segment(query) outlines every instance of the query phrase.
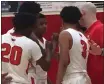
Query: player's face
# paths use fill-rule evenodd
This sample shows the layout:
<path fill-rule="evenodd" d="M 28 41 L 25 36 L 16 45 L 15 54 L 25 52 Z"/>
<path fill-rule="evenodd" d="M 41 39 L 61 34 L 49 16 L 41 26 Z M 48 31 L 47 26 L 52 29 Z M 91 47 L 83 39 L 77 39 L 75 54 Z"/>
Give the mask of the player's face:
<path fill-rule="evenodd" d="M 46 18 L 39 18 L 37 21 L 37 27 L 36 31 L 40 34 L 43 35 L 46 31 L 47 26 L 47 22 Z"/>

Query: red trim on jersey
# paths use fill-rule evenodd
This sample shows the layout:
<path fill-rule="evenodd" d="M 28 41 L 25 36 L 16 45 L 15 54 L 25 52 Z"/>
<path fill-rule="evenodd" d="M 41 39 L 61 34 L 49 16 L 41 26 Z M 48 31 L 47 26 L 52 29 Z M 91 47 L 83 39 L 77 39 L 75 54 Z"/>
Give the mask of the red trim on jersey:
<path fill-rule="evenodd" d="M 35 81 L 33 77 L 31 77 L 31 84 L 35 84 Z"/>
<path fill-rule="evenodd" d="M 23 35 L 16 33 L 10 33 L 12 36 L 20 37 L 24 36 Z"/>
<path fill-rule="evenodd" d="M 26 71 L 26 74 L 28 74 L 28 71 L 30 63 L 29 61 Z"/>
<path fill-rule="evenodd" d="M 38 39 L 43 43 L 44 43 L 43 37 L 42 39 Z"/>

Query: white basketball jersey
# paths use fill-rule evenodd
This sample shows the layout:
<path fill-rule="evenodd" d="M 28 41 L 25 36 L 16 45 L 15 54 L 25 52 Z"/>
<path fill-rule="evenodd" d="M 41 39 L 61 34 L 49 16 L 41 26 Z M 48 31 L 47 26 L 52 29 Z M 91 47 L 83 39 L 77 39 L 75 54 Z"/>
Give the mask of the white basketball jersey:
<path fill-rule="evenodd" d="M 16 83 L 23 84 L 30 84 L 29 79 L 28 81 L 28 76 L 26 72 L 28 65 L 28 64 L 30 61 L 35 68 L 36 64 L 36 61 L 40 59 L 42 55 L 41 51 L 38 45 L 30 39 L 24 36 L 19 36 L 21 37 L 14 36 L 10 34 L 5 34 L 3 35 L 2 36 L 2 73 L 4 73 L 8 72 L 9 73 L 9 77 L 10 75 L 13 79 L 12 81 Z"/>
<path fill-rule="evenodd" d="M 41 66 L 37 65 L 36 66 L 36 73 L 34 79 L 35 79 L 35 83 L 38 84 L 47 84 L 47 72 L 42 69 Z M 38 40 L 40 45 L 41 45 L 44 50 L 45 48 L 46 40 L 47 39 L 43 38 L 43 42 L 39 40 Z"/>
<path fill-rule="evenodd" d="M 67 77 L 69 74 L 77 72 L 86 72 L 86 66 L 87 68 L 86 64 L 87 66 L 87 61 L 89 46 L 87 40 L 87 39 L 82 33 L 70 28 L 65 30 L 63 30 L 69 32 L 71 34 L 73 42 L 72 47 L 69 51 L 70 61 L 69 66 L 68 64 L 67 69 L 64 77 Z"/>

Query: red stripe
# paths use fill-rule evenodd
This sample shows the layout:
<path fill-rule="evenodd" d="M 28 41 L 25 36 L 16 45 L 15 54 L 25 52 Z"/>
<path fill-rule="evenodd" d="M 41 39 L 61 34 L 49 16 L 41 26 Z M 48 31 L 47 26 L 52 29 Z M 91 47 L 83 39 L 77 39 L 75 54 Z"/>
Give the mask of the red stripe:
<path fill-rule="evenodd" d="M 31 84 L 35 84 L 34 78 L 32 76 L 31 79 Z"/>
<path fill-rule="evenodd" d="M 30 63 L 29 61 L 26 71 L 26 74 L 28 74 L 28 71 Z"/>

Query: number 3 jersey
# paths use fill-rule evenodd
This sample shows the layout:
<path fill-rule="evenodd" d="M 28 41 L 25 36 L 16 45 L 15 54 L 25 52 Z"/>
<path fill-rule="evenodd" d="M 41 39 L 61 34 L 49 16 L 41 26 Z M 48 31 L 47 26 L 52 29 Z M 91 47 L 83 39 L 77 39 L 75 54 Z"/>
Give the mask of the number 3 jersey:
<path fill-rule="evenodd" d="M 89 46 L 87 41 L 88 41 L 86 37 L 80 32 L 70 28 L 65 30 L 63 30 L 70 33 L 72 37 L 73 42 L 72 47 L 69 51 L 70 62 L 68 66 L 67 65 L 67 69 L 65 75 L 66 76 L 67 76 L 72 73 L 79 72 L 86 72 L 87 59 L 88 55 Z"/>
<path fill-rule="evenodd" d="M 16 83 L 23 84 L 30 84 L 28 78 L 28 74 L 26 72 L 28 67 L 29 61 L 34 67 L 33 66 L 34 70 L 35 71 L 36 61 L 40 59 L 42 55 L 41 52 L 41 51 L 38 45 L 30 39 L 24 36 L 9 34 L 6 34 L 2 35 L 2 73 L 8 73 L 8 76 L 10 76 L 14 79 L 12 81 Z"/>

